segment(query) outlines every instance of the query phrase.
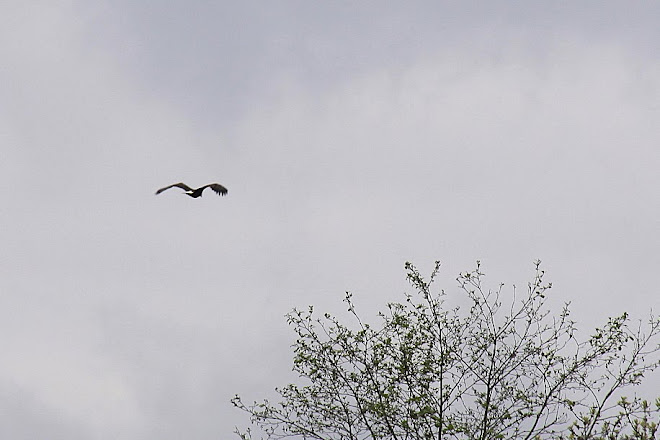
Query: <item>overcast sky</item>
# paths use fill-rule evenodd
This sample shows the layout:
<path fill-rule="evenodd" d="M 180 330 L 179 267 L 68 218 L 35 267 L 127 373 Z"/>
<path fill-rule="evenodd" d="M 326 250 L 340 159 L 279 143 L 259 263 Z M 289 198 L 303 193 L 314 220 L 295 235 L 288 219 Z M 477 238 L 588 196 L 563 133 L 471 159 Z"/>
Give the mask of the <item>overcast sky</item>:
<path fill-rule="evenodd" d="M 533 277 L 533 260 L 542 259 L 556 304 L 572 301 L 575 319 L 586 329 L 624 311 L 639 319 L 660 305 L 657 276 L 660 263 L 660 2 L 556 1 L 395 2 L 225 1 L 6 1 L 0 3 L 0 234 L 0 437 L 10 439 L 223 439 L 246 420 L 228 402 L 236 392 L 251 401 L 294 379 L 290 373 L 292 333 L 282 316 L 294 307 L 343 312 L 342 294 L 349 289 L 366 316 L 408 292 L 403 265 L 409 259 L 427 274 L 436 258 L 444 263 L 438 286 L 455 293 L 455 276 L 481 260 L 490 286 L 524 284 Z M 218 181 L 230 189 L 223 199 L 208 191 L 200 200 L 184 196 L 177 188 L 154 197 L 155 189 L 181 180 L 194 187 Z"/>

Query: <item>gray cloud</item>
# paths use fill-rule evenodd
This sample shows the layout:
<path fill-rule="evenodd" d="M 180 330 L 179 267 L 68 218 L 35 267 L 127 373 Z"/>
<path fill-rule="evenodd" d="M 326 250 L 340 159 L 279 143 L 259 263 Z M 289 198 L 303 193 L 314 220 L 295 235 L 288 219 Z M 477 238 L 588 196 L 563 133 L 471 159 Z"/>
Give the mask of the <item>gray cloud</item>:
<path fill-rule="evenodd" d="M 227 402 L 235 392 L 257 399 L 288 379 L 291 336 L 281 315 L 295 306 L 342 312 L 342 292 L 352 290 L 360 307 L 371 313 L 406 290 L 402 266 L 409 259 L 427 269 L 435 258 L 445 261 L 440 285 L 451 292 L 454 276 L 480 258 L 492 284 L 526 282 L 536 257 L 544 260 L 558 302 L 573 301 L 577 320 L 588 326 L 625 309 L 638 316 L 657 304 L 653 275 L 657 260 L 660 82 L 654 6 L 621 8 L 612 3 L 553 6 L 533 2 L 520 9 L 492 2 L 477 7 L 419 4 L 415 7 L 340 4 L 316 9 L 306 3 L 194 5 L 171 1 L 153 9 L 128 3 L 72 2 L 67 6 L 15 4 L 1 7 L 0 53 L 7 62 L 0 72 L 0 170 L 8 183 L 1 188 L 0 332 L 10 336 L 1 341 L 0 383 L 13 402 L 10 425 L 0 423 L 3 437 L 96 438 L 208 438 L 227 435 L 241 419 Z M 182 180 L 193 186 L 217 180 L 229 188 L 228 198 L 208 194 L 196 201 L 173 191 L 154 196 L 156 188 Z"/>
<path fill-rule="evenodd" d="M 292 82 L 309 88 L 311 92 L 326 91 L 356 76 L 377 69 L 400 69 L 447 48 L 471 52 L 483 59 L 496 60 L 511 49 L 540 59 L 560 42 L 571 44 L 573 40 L 583 40 L 588 44 L 618 44 L 645 57 L 653 57 L 658 48 L 659 33 L 652 19 L 659 12 L 654 5 L 622 5 L 618 2 L 587 2 L 549 5 L 545 2 L 528 2 L 524 5 L 496 1 L 461 5 L 448 2 L 378 3 L 371 2 L 312 5 L 305 2 L 292 1 L 277 5 L 260 2 L 242 2 L 240 6 L 225 3 L 186 5 L 171 1 L 167 7 L 128 2 L 122 7 L 96 11 L 88 45 L 110 50 L 148 88 L 177 101 L 182 109 L 193 113 L 197 120 L 212 124 L 232 124 L 244 113 L 267 101 L 280 98 L 283 84 Z"/>
<path fill-rule="evenodd" d="M 36 397 L 24 391 L 12 384 L 4 384 L 0 389 L 0 397 L 3 403 L 3 410 L 0 416 L 3 436 L 18 440 L 40 438 L 46 435 L 53 439 L 81 439 L 88 438 L 89 432 L 84 431 L 75 421 L 69 421 L 55 408 L 49 407 L 43 403 Z"/>

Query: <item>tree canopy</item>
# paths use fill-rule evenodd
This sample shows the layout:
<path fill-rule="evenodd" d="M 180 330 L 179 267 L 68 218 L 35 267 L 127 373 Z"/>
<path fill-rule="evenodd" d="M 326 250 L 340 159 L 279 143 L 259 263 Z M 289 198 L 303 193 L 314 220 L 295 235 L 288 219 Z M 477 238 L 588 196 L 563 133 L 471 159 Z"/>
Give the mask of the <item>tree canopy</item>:
<path fill-rule="evenodd" d="M 317 317 L 312 306 L 305 310 L 294 310 L 286 316 L 298 337 L 293 347 L 293 368 L 302 382 L 275 389 L 281 398 L 277 404 L 266 401 L 245 404 L 237 394 L 231 403 L 249 414 L 260 434 L 248 430 L 235 432 L 244 440 L 256 435 L 269 439 L 287 438 L 360 440 L 365 439 L 656 439 L 660 399 L 648 402 L 635 393 L 647 373 L 658 367 L 660 320 L 652 316 L 646 321 L 632 322 L 627 313 L 610 318 L 584 338 L 580 337 L 567 304 L 553 313 L 545 299 L 552 284 L 544 282 L 540 261 L 524 295 L 514 290 L 506 300 L 502 284 L 495 290 L 484 288 L 480 262 L 473 271 L 459 274 L 458 287 L 468 306 L 448 307 L 445 290 L 433 293 L 431 287 L 441 265 L 437 262 L 427 281 L 411 263 L 406 263 L 407 278 L 414 290 L 402 303 L 389 303 L 376 326 L 362 321 L 348 292 L 344 300 L 354 321 L 348 324 L 327 313 Z"/>

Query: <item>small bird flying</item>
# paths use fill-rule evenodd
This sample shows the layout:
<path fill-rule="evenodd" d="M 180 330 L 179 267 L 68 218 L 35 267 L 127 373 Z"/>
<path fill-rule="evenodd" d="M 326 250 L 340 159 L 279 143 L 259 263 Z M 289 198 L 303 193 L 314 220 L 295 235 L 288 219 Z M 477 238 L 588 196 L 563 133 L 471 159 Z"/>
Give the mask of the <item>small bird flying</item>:
<path fill-rule="evenodd" d="M 224 196 L 228 193 L 227 188 L 217 183 L 208 184 L 196 189 L 191 188 L 185 184 L 180 182 L 162 188 L 157 190 L 155 194 L 159 194 L 164 191 L 173 187 L 177 187 L 183 189 L 188 196 L 195 198 L 201 197 L 202 193 L 205 188 L 210 188 L 219 195 Z"/>

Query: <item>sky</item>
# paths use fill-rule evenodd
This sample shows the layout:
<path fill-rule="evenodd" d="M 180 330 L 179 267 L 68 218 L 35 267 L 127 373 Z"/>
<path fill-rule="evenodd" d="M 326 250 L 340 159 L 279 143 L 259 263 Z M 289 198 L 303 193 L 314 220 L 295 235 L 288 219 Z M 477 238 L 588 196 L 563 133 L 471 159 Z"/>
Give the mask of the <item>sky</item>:
<path fill-rule="evenodd" d="M 447 1 L 326 2 L 290 1 L 8 1 L 0 3 L 0 217 L 0 437 L 16 439 L 224 439 L 247 420 L 228 403 L 237 392 L 247 401 L 272 396 L 273 388 L 295 380 L 291 367 L 293 333 L 283 317 L 294 306 L 345 315 L 343 292 L 352 291 L 358 310 L 368 317 L 410 291 L 403 267 L 410 260 L 427 274 L 437 259 L 443 263 L 437 284 L 449 294 L 457 292 L 455 277 L 480 262 L 490 286 L 524 286 L 533 276 L 535 259 L 542 260 L 555 305 L 571 301 L 574 318 L 585 331 L 626 310 L 635 320 L 660 307 L 657 278 L 660 256 L 660 3 L 604 1 L 563 2 Z M 193 187 L 216 181 L 230 189 L 227 197 L 188 198 L 176 188 L 156 196 L 154 190 L 182 180 Z"/>

